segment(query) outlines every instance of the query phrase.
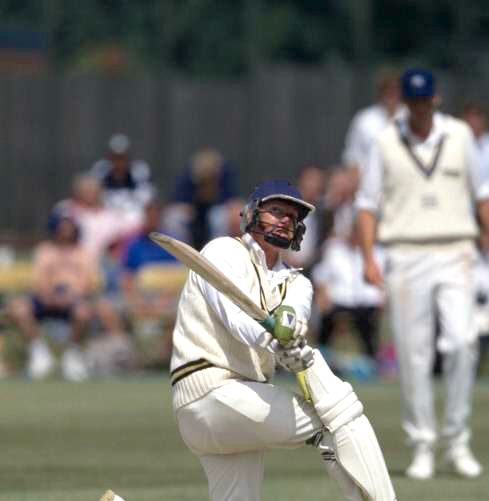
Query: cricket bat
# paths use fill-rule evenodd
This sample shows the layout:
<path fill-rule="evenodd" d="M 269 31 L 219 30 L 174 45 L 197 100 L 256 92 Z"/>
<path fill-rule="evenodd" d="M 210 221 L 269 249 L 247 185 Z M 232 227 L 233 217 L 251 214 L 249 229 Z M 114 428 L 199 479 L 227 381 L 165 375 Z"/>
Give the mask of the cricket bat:
<path fill-rule="evenodd" d="M 245 293 L 212 263 L 204 256 L 192 247 L 184 242 L 166 235 L 156 232 L 152 232 L 149 236 L 154 242 L 172 254 L 190 269 L 196 273 L 208 282 L 215 288 L 226 296 L 243 311 L 258 322 L 268 331 L 272 333 L 275 323 L 274 318 L 257 305 L 254 300 Z M 296 374 L 299 385 L 306 399 L 311 399 L 306 385 L 303 371 Z"/>

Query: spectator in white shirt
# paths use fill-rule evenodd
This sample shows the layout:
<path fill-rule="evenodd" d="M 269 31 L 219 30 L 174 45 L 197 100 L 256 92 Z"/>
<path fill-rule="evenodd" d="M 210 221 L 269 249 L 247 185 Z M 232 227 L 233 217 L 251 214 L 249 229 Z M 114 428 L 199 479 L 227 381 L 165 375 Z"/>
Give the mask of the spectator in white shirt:
<path fill-rule="evenodd" d="M 482 168 L 489 172 L 489 132 L 487 122 L 487 114 L 483 106 L 476 103 L 469 103 L 465 105 L 461 118 L 468 123 L 474 134 L 481 158 Z"/>
<path fill-rule="evenodd" d="M 377 76 L 376 81 L 376 101 L 371 105 L 358 111 L 354 116 L 347 131 L 342 159 L 344 165 L 353 169 L 357 177 L 363 172 L 370 147 L 378 135 L 396 116 L 402 112 L 403 107 L 401 102 L 399 82 L 399 75 L 396 71 L 390 70 L 381 70 Z"/>
<path fill-rule="evenodd" d="M 361 252 L 355 237 L 355 232 L 352 231 L 349 238 L 330 238 L 326 243 L 321 260 L 313 269 L 312 278 L 315 289 L 316 304 L 321 314 L 321 323 L 318 339 L 320 344 L 328 346 L 331 342 L 339 321 L 342 317 L 347 316 L 351 321 L 362 342 L 364 351 L 370 358 L 375 359 L 379 344 L 379 323 L 381 310 L 384 302 L 384 294 L 381 289 L 366 282 L 363 277 L 363 264 Z M 375 247 L 376 259 L 380 263 L 384 263 L 384 255 L 380 247 Z"/>
<path fill-rule="evenodd" d="M 109 140 L 107 154 L 93 165 L 91 173 L 100 179 L 102 185 L 104 202 L 106 206 L 116 209 L 120 212 L 131 216 L 140 223 L 142 218 L 145 204 L 155 195 L 155 188 L 151 181 L 151 168 L 145 161 L 132 158 L 130 140 L 125 134 L 115 133 Z"/>

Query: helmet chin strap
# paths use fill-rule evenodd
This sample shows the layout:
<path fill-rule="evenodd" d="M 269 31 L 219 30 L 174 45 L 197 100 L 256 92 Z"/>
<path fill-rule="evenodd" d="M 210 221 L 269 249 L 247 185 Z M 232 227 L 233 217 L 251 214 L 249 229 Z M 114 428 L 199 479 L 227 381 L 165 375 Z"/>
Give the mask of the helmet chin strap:
<path fill-rule="evenodd" d="M 292 239 L 277 235 L 273 235 L 273 231 L 280 226 L 276 225 L 272 225 L 271 231 L 266 231 L 260 226 L 255 228 L 253 231 L 258 234 L 264 235 L 264 240 L 268 243 L 276 247 L 283 249 L 288 249 L 292 243 Z"/>
<path fill-rule="evenodd" d="M 274 233 L 268 232 L 264 232 L 264 240 L 270 244 L 276 247 L 278 247 L 282 249 L 287 249 L 289 248 L 291 244 L 291 240 L 287 239 L 287 238 L 275 235 L 272 234 Z"/>

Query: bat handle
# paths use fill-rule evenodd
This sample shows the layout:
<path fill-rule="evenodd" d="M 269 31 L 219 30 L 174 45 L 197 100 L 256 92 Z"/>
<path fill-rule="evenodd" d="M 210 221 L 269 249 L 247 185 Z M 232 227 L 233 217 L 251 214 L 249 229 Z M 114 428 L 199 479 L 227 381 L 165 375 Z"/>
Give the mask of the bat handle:
<path fill-rule="evenodd" d="M 296 373 L 296 377 L 298 385 L 304 397 L 307 401 L 312 402 L 312 400 L 305 378 L 305 371 L 301 371 Z M 275 321 L 274 316 L 270 315 L 263 320 L 259 322 L 267 331 L 273 333 L 275 325 Z"/>
<path fill-rule="evenodd" d="M 273 334 L 275 326 L 275 320 L 273 316 L 272 315 L 268 315 L 264 320 L 258 322 L 267 330 L 267 331 Z"/>
<path fill-rule="evenodd" d="M 299 386 L 306 401 L 312 402 L 312 397 L 311 397 L 309 389 L 306 382 L 305 375 L 305 371 L 301 371 L 296 373 L 296 377 L 298 385 Z"/>

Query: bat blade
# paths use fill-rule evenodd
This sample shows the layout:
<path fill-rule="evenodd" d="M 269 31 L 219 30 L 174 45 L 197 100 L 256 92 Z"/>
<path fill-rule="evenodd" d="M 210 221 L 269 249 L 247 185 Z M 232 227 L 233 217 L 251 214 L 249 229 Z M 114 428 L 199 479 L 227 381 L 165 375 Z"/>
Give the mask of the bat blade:
<path fill-rule="evenodd" d="M 163 234 L 157 232 L 153 232 L 148 236 L 157 244 L 172 254 L 190 269 L 202 277 L 221 293 L 222 293 L 247 314 L 259 322 L 266 321 L 269 317 L 268 313 L 263 310 L 246 294 L 212 263 L 208 259 L 186 243 Z"/>

